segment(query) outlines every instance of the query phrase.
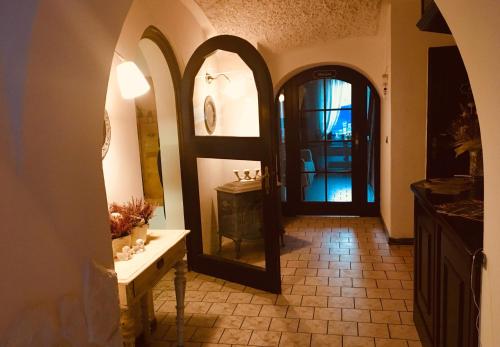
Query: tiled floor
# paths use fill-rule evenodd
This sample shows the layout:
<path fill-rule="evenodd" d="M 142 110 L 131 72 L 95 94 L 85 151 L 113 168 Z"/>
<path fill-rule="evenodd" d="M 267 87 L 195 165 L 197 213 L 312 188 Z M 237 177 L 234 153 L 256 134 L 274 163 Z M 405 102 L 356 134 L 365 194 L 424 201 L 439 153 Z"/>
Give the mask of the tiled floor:
<path fill-rule="evenodd" d="M 412 271 L 413 251 L 410 246 L 389 246 L 378 219 L 368 218 L 300 217 L 289 221 L 286 226 L 285 246 L 281 254 L 282 295 L 275 295 L 196 273 L 189 273 L 186 296 L 186 346 L 214 347 L 263 346 L 298 346 L 359 347 L 363 346 L 390 347 L 421 347 L 412 319 L 413 275 Z M 158 325 L 154 334 L 155 346 L 175 346 L 175 297 L 172 280 L 173 273 L 169 272 L 154 290 L 156 313 Z"/>

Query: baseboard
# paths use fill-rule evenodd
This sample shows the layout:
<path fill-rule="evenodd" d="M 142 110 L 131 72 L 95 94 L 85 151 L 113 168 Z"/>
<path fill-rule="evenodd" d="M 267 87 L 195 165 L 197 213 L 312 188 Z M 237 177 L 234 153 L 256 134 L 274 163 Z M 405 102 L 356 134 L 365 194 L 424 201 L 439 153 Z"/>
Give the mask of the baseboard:
<path fill-rule="evenodd" d="M 412 238 L 396 238 L 390 237 L 386 224 L 381 214 L 380 217 L 383 227 L 384 232 L 387 237 L 389 245 L 413 245 L 416 239 Z"/>
<path fill-rule="evenodd" d="M 415 240 L 413 239 L 415 238 L 395 238 L 389 237 L 388 241 L 389 245 L 413 245 Z"/>

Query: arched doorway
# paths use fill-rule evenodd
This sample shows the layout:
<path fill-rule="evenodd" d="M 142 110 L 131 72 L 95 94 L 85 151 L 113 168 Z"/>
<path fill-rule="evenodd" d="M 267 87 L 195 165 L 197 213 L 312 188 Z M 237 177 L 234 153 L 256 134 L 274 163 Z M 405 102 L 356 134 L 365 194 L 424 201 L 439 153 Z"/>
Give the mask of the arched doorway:
<path fill-rule="evenodd" d="M 281 186 L 281 195 L 285 215 L 303 214 L 354 215 L 379 215 L 379 133 L 380 101 L 376 90 L 366 77 L 354 70 L 343 66 L 330 65 L 312 68 L 298 74 L 286 82 L 278 94 L 278 112 L 280 120 L 279 146 Z"/>

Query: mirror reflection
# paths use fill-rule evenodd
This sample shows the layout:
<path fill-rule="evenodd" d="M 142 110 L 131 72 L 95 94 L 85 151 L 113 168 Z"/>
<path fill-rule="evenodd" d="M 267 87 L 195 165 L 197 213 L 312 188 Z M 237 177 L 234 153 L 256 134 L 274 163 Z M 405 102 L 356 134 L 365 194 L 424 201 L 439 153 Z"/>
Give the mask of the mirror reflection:
<path fill-rule="evenodd" d="M 264 245 L 261 176 L 261 161 L 253 161 L 207 158 L 197 158 L 200 206 L 202 227 L 203 254 L 218 256 L 231 260 L 265 268 L 265 250 Z"/>
<path fill-rule="evenodd" d="M 195 130 L 195 136 L 205 136 L 214 135 L 218 136 L 259 137 L 259 118 L 257 90 L 252 70 L 246 64 L 237 54 L 222 50 L 218 50 L 205 59 L 195 78 L 193 97 L 193 107 Z M 206 101 L 209 96 L 212 102 L 209 108 L 206 107 Z M 214 113 L 217 117 L 214 123 Z"/>

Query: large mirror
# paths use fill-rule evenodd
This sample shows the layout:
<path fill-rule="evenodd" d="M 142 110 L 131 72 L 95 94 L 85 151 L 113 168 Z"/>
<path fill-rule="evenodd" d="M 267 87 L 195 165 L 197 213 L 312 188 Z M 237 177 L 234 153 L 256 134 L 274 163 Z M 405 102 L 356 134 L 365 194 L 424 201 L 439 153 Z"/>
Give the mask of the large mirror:
<path fill-rule="evenodd" d="M 209 136 L 207 135 L 234 137 L 259 137 L 259 121 L 258 98 L 257 90 L 252 70 L 248 66 L 236 53 L 218 50 L 205 59 L 195 78 L 193 97 L 193 107 L 195 131 L 195 136 Z"/>
<path fill-rule="evenodd" d="M 173 79 L 165 56 L 158 44 L 153 39 L 146 37 L 139 41 L 135 62 L 143 73 L 150 85 L 149 92 L 134 99 L 136 112 L 137 136 L 141 169 L 143 192 L 145 200 L 155 204 L 156 208 L 154 217 L 150 222 L 150 229 L 184 229 L 184 218 L 182 194 L 177 116 L 177 103 Z"/>

